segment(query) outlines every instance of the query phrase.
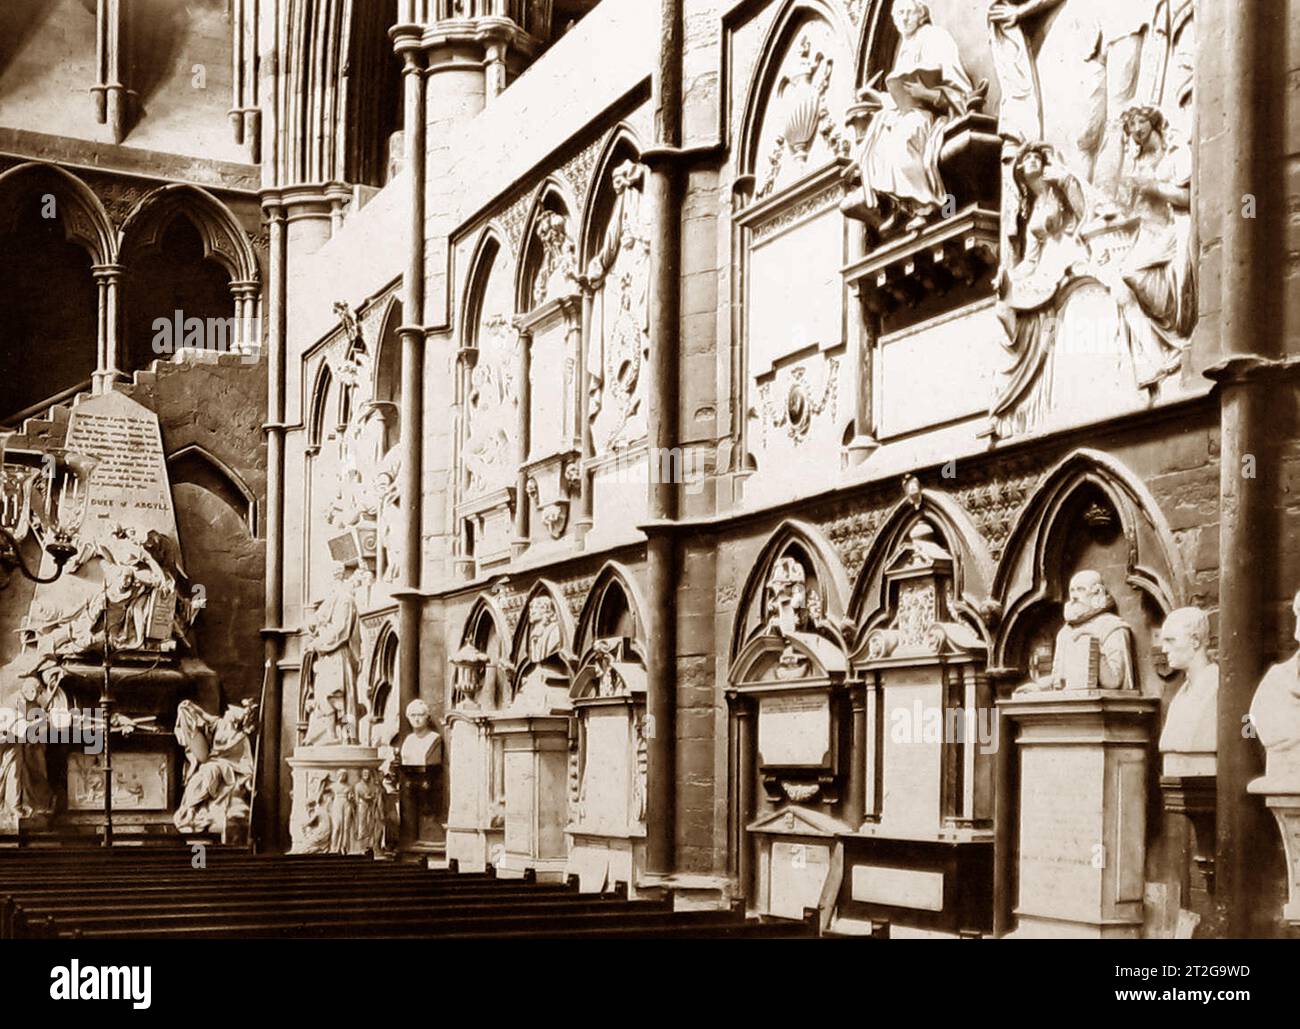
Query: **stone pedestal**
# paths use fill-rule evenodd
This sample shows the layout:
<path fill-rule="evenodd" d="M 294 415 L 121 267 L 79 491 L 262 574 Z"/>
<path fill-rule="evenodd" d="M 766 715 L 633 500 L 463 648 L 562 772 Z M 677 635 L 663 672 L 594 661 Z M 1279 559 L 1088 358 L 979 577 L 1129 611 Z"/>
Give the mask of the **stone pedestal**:
<path fill-rule="evenodd" d="M 497 717 L 492 724 L 493 735 L 500 740 L 503 751 L 505 799 L 504 851 L 497 865 L 498 873 L 521 875 L 531 869 L 539 880 L 561 881 L 564 875 L 566 859 L 565 832 L 568 801 L 568 760 L 570 720 L 567 716 L 543 716 Z"/>
<path fill-rule="evenodd" d="M 464 872 L 481 872 L 498 860 L 504 846 L 504 807 L 501 801 L 500 770 L 495 759 L 491 723 L 486 716 L 454 712 L 447 719 L 449 742 L 446 751 L 448 768 L 449 808 L 445 834 L 446 857 Z"/>
<path fill-rule="evenodd" d="M 1280 782 L 1265 776 L 1252 781 L 1247 788 L 1249 793 L 1264 796 L 1266 804 L 1274 816 L 1282 836 L 1287 870 L 1288 900 L 1281 914 L 1293 926 L 1300 926 L 1300 782 Z"/>
<path fill-rule="evenodd" d="M 1017 929 L 1010 935 L 1019 938 L 1139 938 L 1143 917 L 1148 749 L 1159 701 L 1131 691 L 1095 691 L 1052 691 L 1020 696 L 998 703 L 1015 727 L 1019 772 Z"/>
<path fill-rule="evenodd" d="M 1182 906 L 1198 914 L 1204 922 L 1212 917 L 1215 873 L 1216 779 L 1214 775 L 1163 775 L 1160 780 L 1163 805 L 1169 830 L 1170 857 L 1180 876 Z"/>
<path fill-rule="evenodd" d="M 410 819 L 411 837 L 402 841 L 401 851 L 405 854 L 425 856 L 444 854 L 445 849 L 444 828 L 439 822 L 439 804 L 443 787 L 442 765 L 438 764 L 426 765 L 413 765 L 403 764 L 399 766 L 400 803 L 404 809 L 414 812 L 414 817 Z"/>
<path fill-rule="evenodd" d="M 377 748 L 354 745 L 298 747 L 287 763 L 291 770 L 292 809 L 290 818 L 291 854 L 361 854 L 379 850 L 382 845 L 384 821 L 384 803 L 380 769 L 381 761 Z"/>

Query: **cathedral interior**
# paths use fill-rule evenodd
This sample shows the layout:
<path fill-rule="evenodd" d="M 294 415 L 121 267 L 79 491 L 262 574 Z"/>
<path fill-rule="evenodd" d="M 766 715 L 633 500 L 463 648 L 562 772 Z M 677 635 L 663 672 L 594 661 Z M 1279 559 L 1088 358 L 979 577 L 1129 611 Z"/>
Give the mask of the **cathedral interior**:
<path fill-rule="evenodd" d="M 125 842 L 159 863 L 173 842 L 210 841 L 232 880 L 254 859 L 348 870 L 359 914 L 320 913 L 319 935 L 379 927 L 358 883 L 395 892 L 493 885 L 497 934 L 533 932 L 510 905 L 547 904 L 575 931 L 941 938 L 1295 938 L 1300 932 L 1300 436 L 1299 0 L 5 0 L 0 12 L 0 857 L 57 871 L 64 849 Z M 61 915 L 2 918 L 0 934 L 162 932 L 141 914 Z M 211 932 L 285 933 L 270 885 Z M 405 913 L 408 934 L 490 931 L 429 901 Z"/>

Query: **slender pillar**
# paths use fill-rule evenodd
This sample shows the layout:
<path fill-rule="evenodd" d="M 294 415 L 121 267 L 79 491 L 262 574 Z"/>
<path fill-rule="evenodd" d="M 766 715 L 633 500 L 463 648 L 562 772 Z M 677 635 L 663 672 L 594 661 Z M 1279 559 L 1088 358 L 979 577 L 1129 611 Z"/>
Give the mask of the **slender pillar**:
<path fill-rule="evenodd" d="M 411 728 L 405 720 L 406 707 L 419 696 L 422 544 L 423 395 L 424 329 L 425 161 L 426 157 L 425 62 L 417 33 L 395 32 L 395 50 L 403 58 L 405 159 L 408 176 L 408 261 L 403 283 L 403 309 L 407 323 L 397 329 L 402 342 L 400 495 L 403 518 L 402 565 L 395 594 L 399 602 L 399 700 L 402 713 L 403 739 Z M 407 846 L 418 838 L 418 813 L 407 803 L 400 809 L 402 845 Z"/>
<path fill-rule="evenodd" d="M 866 811 L 866 783 L 865 779 L 867 746 L 866 689 L 864 684 L 854 684 L 850 693 L 852 745 L 847 800 L 849 824 L 851 828 L 858 829 L 865 819 Z"/>
<path fill-rule="evenodd" d="M 92 270 L 98 286 L 99 302 L 99 324 L 100 334 L 97 365 L 93 380 L 93 392 L 98 393 L 106 392 L 115 380 L 121 367 L 119 331 L 120 289 L 123 269 L 120 265 L 96 265 Z"/>
<path fill-rule="evenodd" d="M 647 872 L 668 876 L 675 871 L 676 829 L 676 544 L 672 523 L 677 517 L 678 485 L 653 472 L 658 456 L 678 446 L 679 396 L 681 217 L 682 0 L 662 0 L 659 67 L 655 83 L 656 147 L 642 156 L 649 169 L 647 192 L 655 217 L 651 249 L 649 438 L 651 442 L 647 557 L 648 615 L 647 709 L 648 715 Z"/>
<path fill-rule="evenodd" d="M 747 901 L 753 901 L 753 849 L 750 844 L 746 828 L 753 816 L 753 801 L 756 772 L 755 757 L 756 722 L 752 703 L 747 697 L 738 699 L 736 710 L 736 744 L 738 753 L 736 765 L 737 780 L 735 784 L 737 821 L 735 832 L 736 861 L 740 891 Z"/>
<path fill-rule="evenodd" d="M 517 482 L 514 536 L 512 551 L 515 557 L 521 556 L 528 547 L 530 530 L 530 498 L 527 491 L 527 474 L 525 467 L 531 447 L 530 430 L 531 391 L 531 334 L 520 331 L 517 344 L 517 379 L 516 386 L 518 419 L 516 437 L 516 452 Z"/>
<path fill-rule="evenodd" d="M 267 328 L 268 369 L 266 438 L 267 448 L 266 510 L 264 519 L 265 553 L 265 589 L 263 637 L 266 664 L 262 716 L 259 823 L 255 828 L 262 849 L 281 849 L 284 837 L 280 816 L 281 732 L 282 685 L 279 665 L 283 648 L 283 575 L 285 424 L 284 420 L 287 272 L 287 237 L 284 209 L 276 199 L 264 204 L 269 236 L 267 305 L 269 312 Z"/>
<path fill-rule="evenodd" d="M 95 100 L 96 118 L 99 123 L 107 125 L 112 142 L 120 144 L 126 133 L 128 116 L 129 92 L 122 73 L 128 64 L 124 54 L 124 42 L 127 37 L 126 16 L 121 0 L 97 0 L 96 12 L 97 80 L 91 91 Z"/>
<path fill-rule="evenodd" d="M 1222 108 L 1230 113 L 1223 150 L 1230 162 L 1223 219 L 1222 338 L 1227 360 L 1207 373 L 1220 381 L 1221 425 L 1220 586 L 1216 868 L 1218 891 L 1226 910 L 1226 934 L 1234 939 L 1261 935 L 1276 912 L 1269 909 L 1259 853 L 1263 841 L 1277 846 L 1276 833 L 1259 798 L 1248 795 L 1246 785 L 1263 770 L 1259 744 L 1243 734 L 1243 720 L 1270 657 L 1268 594 L 1274 588 L 1265 571 L 1275 565 L 1278 542 L 1274 515 L 1277 499 L 1276 453 L 1270 435 L 1267 373 L 1277 348 L 1282 289 L 1264 239 L 1274 219 L 1241 217 L 1234 208 L 1238 198 L 1258 194 L 1272 177 L 1274 157 L 1268 152 L 1266 118 L 1277 107 L 1265 89 L 1271 2 L 1226 4 L 1219 12 L 1227 54 Z"/>

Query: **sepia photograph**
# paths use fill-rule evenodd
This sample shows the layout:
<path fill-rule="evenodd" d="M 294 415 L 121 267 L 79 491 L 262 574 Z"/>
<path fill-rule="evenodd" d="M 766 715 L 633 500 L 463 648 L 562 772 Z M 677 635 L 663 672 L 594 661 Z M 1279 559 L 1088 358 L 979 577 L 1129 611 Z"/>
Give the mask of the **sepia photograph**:
<path fill-rule="evenodd" d="M 266 990 L 329 939 L 341 968 L 426 967 L 380 940 L 493 944 L 476 966 L 515 942 L 672 941 L 741 957 L 728 941 L 785 941 L 909 976 L 941 955 L 870 945 L 891 940 L 1053 941 L 1042 947 L 962 951 L 972 975 L 1080 961 L 1098 1001 L 1222 1004 L 1284 994 L 1288 973 L 1263 974 L 1276 942 L 1300 931 L 1300 0 L 0 0 L 0 955 L 33 962 L 15 1001 L 101 1000 L 162 1013 L 162 990 L 194 990 L 195 964 L 230 961 Z M 242 957 L 196 941 L 249 943 Z"/>

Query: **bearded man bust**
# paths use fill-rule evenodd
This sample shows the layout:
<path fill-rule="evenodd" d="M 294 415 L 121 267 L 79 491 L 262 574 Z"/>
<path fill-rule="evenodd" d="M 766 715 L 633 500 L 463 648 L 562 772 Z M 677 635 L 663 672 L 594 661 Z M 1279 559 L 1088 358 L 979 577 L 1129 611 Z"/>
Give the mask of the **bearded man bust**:
<path fill-rule="evenodd" d="M 1056 636 L 1051 673 L 1047 678 L 1023 687 L 1022 691 L 1057 690 L 1128 690 L 1136 688 L 1133 636 L 1131 628 L 1116 612 L 1116 603 L 1097 571 L 1085 570 L 1076 574 L 1070 581 L 1069 598 L 1064 605 L 1065 624 Z"/>

